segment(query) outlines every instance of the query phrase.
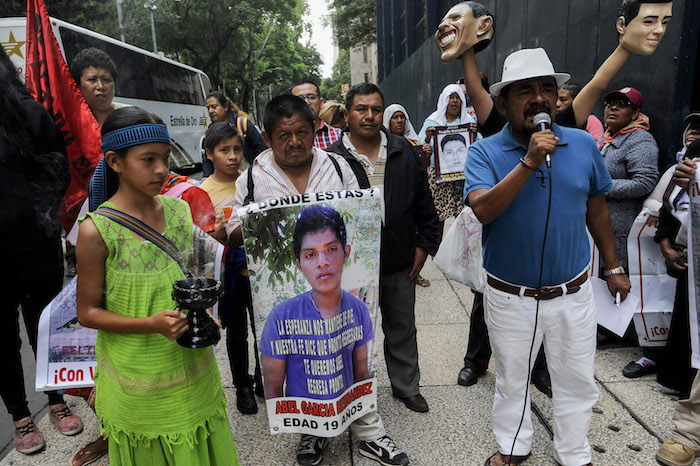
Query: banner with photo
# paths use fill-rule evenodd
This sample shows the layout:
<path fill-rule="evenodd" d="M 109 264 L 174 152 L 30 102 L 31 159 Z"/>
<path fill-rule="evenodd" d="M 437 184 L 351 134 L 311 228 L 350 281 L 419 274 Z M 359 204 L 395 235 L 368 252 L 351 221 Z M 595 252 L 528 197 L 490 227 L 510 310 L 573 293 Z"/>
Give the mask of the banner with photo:
<path fill-rule="evenodd" d="M 695 176 L 690 185 L 690 222 L 688 246 L 689 246 L 688 282 L 689 286 L 689 315 L 690 335 L 692 350 L 692 358 L 691 363 L 693 368 L 700 369 L 700 307 L 700 284 L 697 279 L 700 279 L 700 171 L 697 171 Z"/>
<path fill-rule="evenodd" d="M 266 403 L 271 433 L 303 433 L 326 437 L 338 436 L 355 420 L 376 409 L 376 357 L 375 336 L 378 308 L 382 195 L 378 188 L 373 189 L 300 194 L 250 205 L 237 210 L 241 221 L 252 293 L 256 334 L 262 365 Z"/>
<path fill-rule="evenodd" d="M 443 126 L 435 127 L 435 132 L 433 137 L 433 141 L 436 178 L 437 183 L 453 181 L 465 180 L 464 169 L 468 147 L 476 141 L 477 133 L 475 124 L 463 124 L 452 126 Z"/>

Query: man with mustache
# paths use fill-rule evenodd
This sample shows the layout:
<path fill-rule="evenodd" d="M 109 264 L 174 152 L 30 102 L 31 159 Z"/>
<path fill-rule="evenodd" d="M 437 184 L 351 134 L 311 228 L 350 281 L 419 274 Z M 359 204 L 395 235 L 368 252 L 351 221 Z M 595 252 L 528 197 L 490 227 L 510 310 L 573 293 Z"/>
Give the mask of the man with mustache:
<path fill-rule="evenodd" d="M 598 69 L 592 79 L 578 91 L 569 104 L 557 112 L 553 120 L 561 126 L 581 128 L 585 127 L 597 102 L 602 98 L 612 81 L 633 53 L 649 55 L 661 39 L 671 17 L 671 3 L 657 0 L 623 0 L 616 25 L 620 38 L 620 43 Z M 461 57 L 466 90 L 472 103 L 480 133 L 486 137 L 498 133 L 506 123 L 506 117 L 500 113 L 489 92 L 483 86 L 475 55 L 489 43 L 485 41 L 481 45 L 468 48 L 462 47 L 459 41 L 442 45 L 439 39 L 449 33 L 454 27 L 450 24 L 462 17 L 451 15 L 463 4 L 457 4 L 444 18 L 435 34 L 442 57 Z M 476 293 L 474 303 L 467 352 L 464 360 L 465 364 L 458 376 L 458 384 L 466 386 L 474 385 L 486 370 L 490 354 L 487 332 L 483 322 L 483 307 L 481 303 L 481 294 Z M 532 381 L 539 390 L 551 397 L 551 386 L 547 372 L 544 357 L 540 356 L 537 361 Z M 639 43 L 654 44 L 653 49 L 638 47 Z M 481 16 L 491 14 L 486 11 Z M 645 42 L 646 36 L 652 40 Z"/>
<path fill-rule="evenodd" d="M 386 212 L 382 232 L 380 291 L 380 306 L 383 318 L 382 326 L 385 337 L 384 348 L 388 372 L 394 396 L 402 399 L 406 407 L 416 412 L 427 412 L 429 407 L 419 388 L 420 377 L 415 324 L 415 293 L 416 279 L 424 264 L 428 254 L 434 255 L 437 250 L 437 241 L 440 225 L 427 182 L 427 176 L 411 144 L 404 137 L 393 135 L 383 128 L 384 97 L 382 92 L 375 84 L 363 83 L 351 88 L 346 97 L 349 132 L 344 132 L 341 139 L 329 147 L 328 151 L 342 155 L 352 168 L 361 187 L 382 186 Z"/>
<path fill-rule="evenodd" d="M 550 130 L 537 131 L 532 120 L 537 113 L 544 112 L 552 117 L 556 108 L 557 88 L 569 79 L 569 74 L 556 73 L 544 49 L 525 49 L 513 53 L 505 60 L 502 81 L 491 86 L 489 92 L 497 96 L 496 104 L 508 122 L 498 134 L 477 142 L 469 148 L 465 172 L 465 195 L 475 214 L 484 225 L 483 236 L 484 264 L 488 277 L 484 297 L 487 324 L 496 367 L 496 386 L 491 426 L 500 449 L 484 464 L 495 466 L 520 463 L 529 457 L 533 431 L 529 406 L 529 377 L 539 346 L 544 343 L 552 383 L 554 422 L 554 458 L 563 465 L 582 465 L 591 463 L 591 451 L 587 434 L 598 393 L 593 375 L 597 320 L 587 268 L 590 256 L 586 225 L 594 238 L 607 267 L 605 273 L 610 293 L 625 299 L 631 286 L 616 257 L 614 236 L 605 197 L 612 183 L 596 145 L 586 132 L 553 124 Z M 551 170 L 545 162 L 548 153 L 551 157 Z"/>
<path fill-rule="evenodd" d="M 556 114 L 556 122 L 563 126 L 583 128 L 596 105 L 607 91 L 611 83 L 633 54 L 650 55 L 656 49 L 664 34 L 672 15 L 672 3 L 659 0 L 622 0 L 616 26 L 619 35 L 620 43 L 600 66 L 596 71 L 592 79 L 581 88 L 570 105 Z M 458 54 L 462 61 L 462 68 L 466 88 L 474 109 L 480 133 L 485 136 L 489 136 L 500 131 L 505 123 L 505 117 L 499 113 L 488 91 L 483 88 L 475 54 L 484 47 L 459 48 L 451 43 L 447 48 L 441 46 L 438 39 L 438 47 L 443 57 L 448 50 L 454 55 Z M 450 31 L 450 24 L 443 20 L 435 34 L 437 39 Z"/>

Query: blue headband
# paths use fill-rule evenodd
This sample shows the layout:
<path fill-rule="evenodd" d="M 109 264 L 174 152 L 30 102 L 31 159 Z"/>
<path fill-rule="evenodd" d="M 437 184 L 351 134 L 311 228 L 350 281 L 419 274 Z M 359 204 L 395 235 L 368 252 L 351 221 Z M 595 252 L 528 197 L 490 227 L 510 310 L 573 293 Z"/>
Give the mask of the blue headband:
<path fill-rule="evenodd" d="M 101 148 L 103 152 L 114 151 L 137 145 L 154 142 L 160 142 L 170 144 L 170 137 L 166 126 L 162 124 L 146 123 L 148 124 L 140 124 L 119 129 L 108 133 L 103 136 Z"/>
<path fill-rule="evenodd" d="M 170 144 L 169 134 L 166 125 L 149 123 L 147 124 L 140 124 L 119 129 L 104 135 L 101 147 L 104 152 L 115 151 L 137 145 L 154 142 L 159 142 Z M 89 210 L 93 211 L 114 194 L 116 190 L 116 186 L 110 186 L 106 164 L 104 157 L 102 157 L 95 169 L 89 184 Z"/>

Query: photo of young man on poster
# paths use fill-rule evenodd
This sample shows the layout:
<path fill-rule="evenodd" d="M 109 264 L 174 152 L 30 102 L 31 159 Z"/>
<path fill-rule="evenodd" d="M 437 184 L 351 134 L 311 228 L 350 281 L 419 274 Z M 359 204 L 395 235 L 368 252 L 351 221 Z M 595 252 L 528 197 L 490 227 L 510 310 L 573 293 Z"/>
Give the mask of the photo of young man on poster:
<path fill-rule="evenodd" d="M 440 183 L 448 181 L 455 181 L 464 180 L 464 167 L 467 156 L 467 150 L 476 140 L 477 136 L 474 123 L 447 127 L 435 127 L 434 137 L 436 181 Z"/>
<path fill-rule="evenodd" d="M 313 289 L 275 305 L 266 319 L 260 342 L 260 351 L 263 357 L 265 399 L 287 396 L 326 400 L 336 398 L 354 383 L 369 378 L 368 359 L 368 344 L 374 336 L 370 314 L 366 304 L 341 288 L 343 269 L 350 256 L 351 247 L 348 243 L 345 223 L 339 213 L 329 205 L 315 204 L 303 209 L 299 214 L 293 236 L 293 244 L 297 267 Z"/>
<path fill-rule="evenodd" d="M 440 143 L 441 153 L 442 151 L 441 164 L 441 168 L 444 173 L 450 173 L 463 171 L 464 163 L 466 159 L 467 151 L 467 144 L 466 140 L 462 134 L 456 133 L 458 134 L 449 134 L 443 137 Z"/>

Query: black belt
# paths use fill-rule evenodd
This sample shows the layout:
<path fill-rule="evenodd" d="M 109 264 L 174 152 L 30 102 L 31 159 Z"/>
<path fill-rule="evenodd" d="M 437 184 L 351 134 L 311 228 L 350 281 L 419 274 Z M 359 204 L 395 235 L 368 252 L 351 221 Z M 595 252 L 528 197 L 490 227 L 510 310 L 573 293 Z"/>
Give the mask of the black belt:
<path fill-rule="evenodd" d="M 520 296 L 522 288 L 524 288 L 523 296 L 535 298 L 537 300 L 548 300 L 559 297 L 563 295 L 562 287 L 548 287 L 540 288 L 539 291 L 535 289 L 516 286 L 503 282 L 489 275 L 487 275 L 487 284 L 498 290 L 511 294 Z M 564 285 L 567 290 L 567 294 L 573 294 L 579 291 L 582 285 L 588 278 L 587 270 L 578 277 Z"/>

